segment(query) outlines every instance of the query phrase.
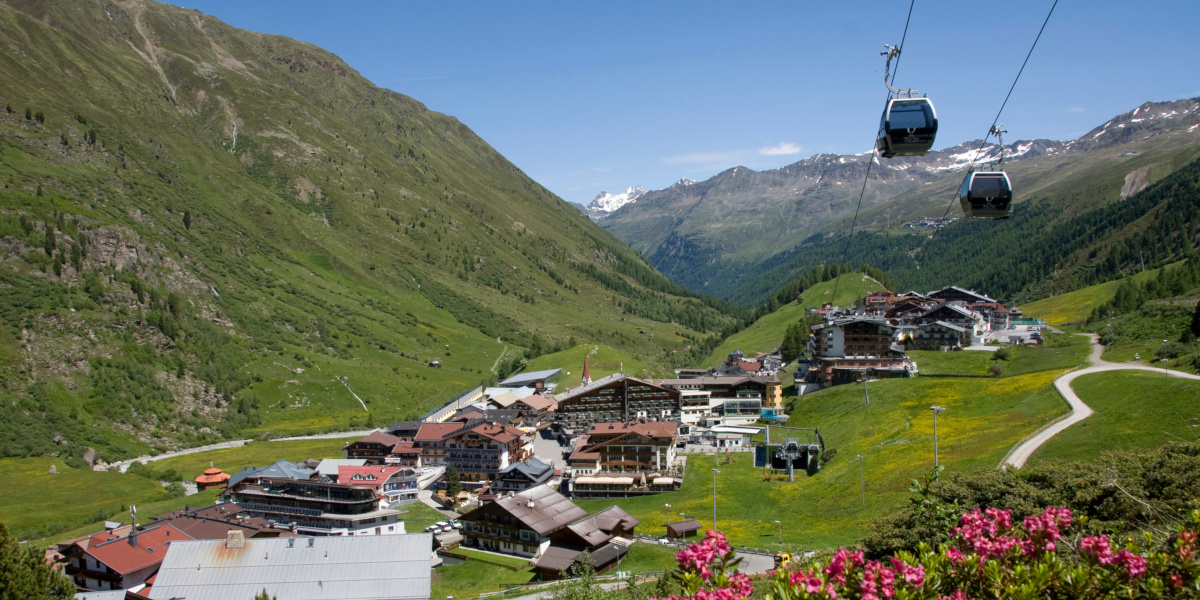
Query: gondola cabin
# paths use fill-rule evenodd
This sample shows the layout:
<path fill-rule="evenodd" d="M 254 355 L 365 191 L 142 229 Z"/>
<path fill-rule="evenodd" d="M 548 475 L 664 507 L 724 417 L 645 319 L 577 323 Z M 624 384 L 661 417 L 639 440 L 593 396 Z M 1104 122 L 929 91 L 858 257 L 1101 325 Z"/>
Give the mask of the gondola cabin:
<path fill-rule="evenodd" d="M 1012 199 L 1013 195 L 1011 183 L 1006 172 L 971 172 L 965 177 L 959 192 L 960 204 L 965 215 L 969 217 L 1000 219 L 1010 218 L 1013 211 Z"/>
<path fill-rule="evenodd" d="M 929 152 L 934 142 L 938 126 L 937 116 L 932 102 L 927 98 L 894 98 L 889 100 L 882 116 L 880 128 L 877 139 L 877 149 L 882 157 L 889 158 L 896 156 L 923 156 Z"/>

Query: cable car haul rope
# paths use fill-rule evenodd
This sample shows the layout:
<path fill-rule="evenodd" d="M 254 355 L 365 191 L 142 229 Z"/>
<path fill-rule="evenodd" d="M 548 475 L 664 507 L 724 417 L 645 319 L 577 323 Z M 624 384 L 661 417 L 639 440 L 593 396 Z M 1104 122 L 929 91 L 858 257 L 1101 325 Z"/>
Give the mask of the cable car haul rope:
<path fill-rule="evenodd" d="M 894 81 L 916 0 L 911 0 L 901 41 L 896 47 L 885 45 L 886 62 L 884 80 L 888 93 L 871 159 L 868 165 L 844 249 L 842 263 L 846 262 L 872 165 L 879 158 L 891 158 L 897 156 L 923 156 L 930 151 L 934 143 L 938 127 L 937 113 L 932 102 L 926 95 L 917 98 L 915 89 L 898 89 L 894 87 Z M 1055 0 L 1048 13 L 978 150 L 974 153 L 963 182 L 955 192 L 943 216 L 947 216 L 957 198 L 966 217 L 998 219 L 1006 219 L 1012 215 L 1014 194 L 1011 180 L 1002 168 L 1005 149 L 999 119 L 1059 1 Z M 991 135 L 998 137 L 1000 156 L 990 171 L 975 171 L 975 164 L 981 156 Z M 936 233 L 936 229 L 917 251 L 918 256 Z M 840 277 L 835 280 L 831 301 L 835 301 Z"/>

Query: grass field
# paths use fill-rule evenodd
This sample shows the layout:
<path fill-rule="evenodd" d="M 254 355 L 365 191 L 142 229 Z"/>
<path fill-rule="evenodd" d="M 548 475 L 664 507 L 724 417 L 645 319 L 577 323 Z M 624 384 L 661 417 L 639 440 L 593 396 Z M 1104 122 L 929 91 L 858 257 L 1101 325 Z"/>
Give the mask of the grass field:
<path fill-rule="evenodd" d="M 627 555 L 622 558 L 615 570 L 628 571 L 635 574 L 659 571 L 667 571 L 675 567 L 677 563 L 675 556 L 677 549 L 673 547 L 640 542 L 632 545 Z"/>
<path fill-rule="evenodd" d="M 457 564 L 447 564 L 433 569 L 431 585 L 431 598 L 448 598 L 452 596 L 456 599 L 472 598 L 482 593 L 496 591 L 502 589 L 504 584 L 513 584 L 526 583 L 534 579 L 537 574 L 535 569 L 529 567 L 520 571 L 516 571 L 497 565 L 470 560 Z"/>
<path fill-rule="evenodd" d="M 665 522 L 664 504 L 671 504 L 672 521 L 683 512 L 711 528 L 713 479 L 710 468 L 717 468 L 717 525 L 735 544 L 763 548 L 776 548 L 779 533 L 773 521 L 782 520 L 784 546 L 793 549 L 829 548 L 854 543 L 866 533 L 870 520 L 907 501 L 909 481 L 926 473 L 933 463 L 933 421 L 928 407 L 936 403 L 948 409 L 938 417 L 939 460 L 947 469 L 967 472 L 995 468 L 1010 448 L 1022 438 L 1067 411 L 1065 404 L 1051 386 L 1053 378 L 1063 371 L 1054 369 L 986 379 L 954 379 L 922 378 L 886 380 L 870 383 L 871 403 L 866 406 L 861 385 L 838 386 L 795 399 L 789 426 L 819 428 L 829 449 L 837 450 L 834 457 L 816 477 L 799 476 L 793 484 L 780 475 L 767 480 L 761 470 L 754 468 L 749 453 L 736 454 L 737 463 L 726 463 L 725 455 L 689 455 L 684 485 L 679 492 L 641 498 L 579 501 L 589 512 L 616 503 L 642 520 L 641 532 L 662 533 Z M 946 369 L 972 370 L 978 358 L 971 351 L 944 356 Z M 861 500 L 859 453 L 865 457 L 861 465 L 867 502 Z M 971 364 L 954 365 L 956 357 Z"/>
<path fill-rule="evenodd" d="M 293 461 L 298 461 L 310 458 L 344 458 L 343 448 L 346 443 L 356 438 L 345 438 L 261 442 L 252 441 L 241 447 L 182 455 L 148 463 L 152 468 L 161 470 L 171 468 L 193 477 L 201 474 L 211 464 L 229 474 L 238 472 L 249 466 L 265 466 L 282 459 Z"/>
<path fill-rule="evenodd" d="M 1095 410 L 1094 414 L 1057 435 L 1041 447 L 1031 458 L 1033 462 L 1054 459 L 1085 461 L 1095 459 L 1102 451 L 1156 448 L 1169 441 L 1192 441 L 1200 437 L 1200 408 L 1195 401 L 1200 395 L 1200 382 L 1166 377 L 1160 373 L 1136 371 L 1116 371 L 1084 375 L 1075 380 L 1071 386 L 1084 402 Z"/>
<path fill-rule="evenodd" d="M 832 297 L 835 285 L 835 280 L 817 283 L 804 292 L 800 299 L 783 306 L 774 312 L 767 314 L 745 329 L 731 336 L 718 346 L 702 365 L 708 367 L 719 365 L 735 350 L 741 350 L 748 356 L 776 350 L 782 342 L 787 326 L 804 318 L 806 308 L 819 306 L 825 302 L 832 302 L 836 305 L 845 306 L 865 296 L 868 292 L 884 290 L 884 286 L 874 279 L 861 273 L 849 273 L 839 277 L 836 299 Z"/>
<path fill-rule="evenodd" d="M 425 528 L 438 522 L 447 520 L 446 516 L 434 509 L 418 501 L 398 508 L 403 513 L 399 516 L 405 521 L 405 528 L 407 533 L 418 533 L 423 532 Z"/>
<path fill-rule="evenodd" d="M 451 596 L 457 599 L 471 598 L 483 593 L 504 589 L 502 584 L 527 583 L 533 580 L 537 572 L 531 567 L 516 571 L 480 560 L 469 560 L 462 563 L 444 565 L 433 570 L 432 598 L 443 598 Z M 669 570 L 676 565 L 675 548 L 646 543 L 635 543 L 612 571 L 628 571 L 635 574 Z M 471 555 L 484 554 L 461 548 L 453 552 Z M 487 559 L 504 559 L 485 554 Z"/>
<path fill-rule="evenodd" d="M 148 503 L 163 500 L 166 492 L 159 483 L 139 476 L 70 468 L 58 460 L 48 457 L 18 459 L 8 458 L 0 459 L 0 518 L 18 539 L 51 535 L 104 519 L 106 515 L 95 518 L 100 510 L 110 514 L 117 514 L 130 503 Z M 50 465 L 56 466 L 57 474 L 49 474 Z"/>
<path fill-rule="evenodd" d="M 530 561 L 510 556 L 504 556 L 492 553 L 479 551 L 467 548 L 460 547 L 448 551 L 450 553 L 467 558 L 474 562 L 481 562 L 509 568 L 515 571 L 519 571 L 530 565 Z"/>
<path fill-rule="evenodd" d="M 907 353 L 917 364 L 921 375 L 992 375 L 991 368 L 993 353 L 985 351 L 967 351 L 949 352 L 912 350 Z"/>
<path fill-rule="evenodd" d="M 1067 369 L 1085 363 L 1091 350 L 1089 339 L 1085 336 L 1070 334 L 1056 334 L 1045 332 L 1043 345 L 1038 346 L 1014 348 L 1015 356 L 1005 364 L 1004 374 L 1009 376 L 1051 370 Z"/>

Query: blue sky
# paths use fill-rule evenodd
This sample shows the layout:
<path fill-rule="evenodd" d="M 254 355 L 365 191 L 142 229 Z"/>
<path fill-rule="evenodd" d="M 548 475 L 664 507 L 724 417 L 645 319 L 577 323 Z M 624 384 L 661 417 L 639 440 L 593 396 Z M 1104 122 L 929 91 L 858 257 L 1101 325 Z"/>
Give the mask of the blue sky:
<path fill-rule="evenodd" d="M 908 1 L 667 2 L 404 2 L 360 1 L 349 3 L 267 0 L 173 0 L 241 28 L 305 40 L 332 51 L 374 83 L 410 96 L 432 109 L 457 117 L 526 173 L 568 201 L 586 204 L 601 190 L 617 192 L 635 184 L 658 190 L 684 177 L 701 180 L 738 165 L 760 170 L 780 167 L 818 153 L 856 153 L 870 150 L 884 100 L 882 45 L 901 41 Z M 1125 2 L 1102 0 L 1061 0 L 1001 119 L 1009 141 L 1035 138 L 1070 139 L 1143 102 L 1200 97 L 1200 36 L 1196 36 L 1197 6 L 1194 0 Z M 917 0 L 895 84 L 929 94 L 940 115 L 937 149 L 983 137 L 1054 0 L 1010 0 L 999 2 Z"/>

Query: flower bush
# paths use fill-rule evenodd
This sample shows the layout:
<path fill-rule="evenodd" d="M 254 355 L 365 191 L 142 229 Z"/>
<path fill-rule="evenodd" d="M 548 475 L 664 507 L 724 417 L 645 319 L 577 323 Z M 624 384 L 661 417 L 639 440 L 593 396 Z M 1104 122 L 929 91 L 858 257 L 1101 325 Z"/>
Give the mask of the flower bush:
<path fill-rule="evenodd" d="M 1197 532 L 1200 528 L 1200 510 L 1193 510 L 1172 535 L 1157 538 L 1150 533 L 1118 543 L 1108 536 L 1088 533 L 1066 507 L 1050 507 L 1015 524 L 1010 511 L 990 508 L 965 512 L 950 532 L 950 541 L 935 549 L 923 544 L 914 552 L 900 552 L 884 560 L 867 560 L 861 550 L 840 549 L 826 562 L 799 565 L 769 573 L 760 582 L 736 571 L 738 561 L 722 534 L 708 531 L 704 540 L 676 554 L 679 565 L 673 576 L 681 591 L 666 600 L 740 600 L 755 594 L 770 600 L 818 599 L 823 600 L 938 600 L 1074 598 L 1200 598 L 1200 553 L 1197 549 Z"/>

